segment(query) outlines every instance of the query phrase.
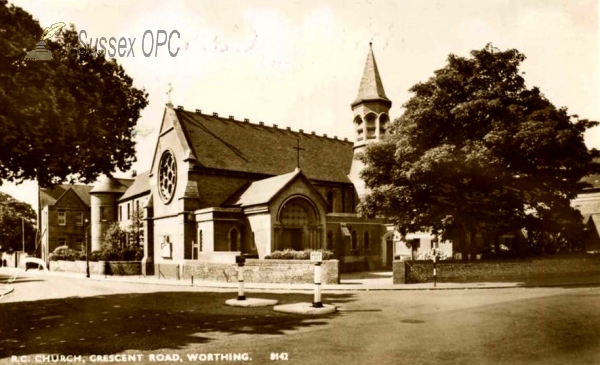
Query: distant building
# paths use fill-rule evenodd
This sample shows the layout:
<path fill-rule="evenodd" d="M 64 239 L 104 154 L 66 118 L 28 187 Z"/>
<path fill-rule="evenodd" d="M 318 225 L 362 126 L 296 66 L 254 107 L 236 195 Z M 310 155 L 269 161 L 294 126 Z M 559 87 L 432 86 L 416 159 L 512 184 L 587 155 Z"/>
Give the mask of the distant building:
<path fill-rule="evenodd" d="M 583 181 L 591 185 L 582 191 L 572 202 L 572 206 L 573 206 L 579 209 L 583 216 L 586 229 L 585 246 L 584 250 L 590 252 L 600 252 L 600 175 L 592 175 L 585 178 Z"/>

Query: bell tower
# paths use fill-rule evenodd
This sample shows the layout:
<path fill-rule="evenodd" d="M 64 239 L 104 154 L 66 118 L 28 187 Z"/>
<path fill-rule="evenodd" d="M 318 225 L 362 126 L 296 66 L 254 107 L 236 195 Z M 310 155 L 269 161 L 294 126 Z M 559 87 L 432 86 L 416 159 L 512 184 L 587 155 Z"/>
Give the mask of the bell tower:
<path fill-rule="evenodd" d="M 379 141 L 386 135 L 390 119 L 389 113 L 392 103 L 386 96 L 379 72 L 372 49 L 372 43 L 369 43 L 369 50 L 362 78 L 359 87 L 358 96 L 351 105 L 353 113 L 354 139 L 354 158 L 359 153 L 363 152 L 366 146 L 370 143 Z M 360 161 L 353 159 L 349 176 L 350 179 L 354 185 L 359 198 L 365 193 L 365 188 L 364 183 L 359 175 L 364 166 Z"/>

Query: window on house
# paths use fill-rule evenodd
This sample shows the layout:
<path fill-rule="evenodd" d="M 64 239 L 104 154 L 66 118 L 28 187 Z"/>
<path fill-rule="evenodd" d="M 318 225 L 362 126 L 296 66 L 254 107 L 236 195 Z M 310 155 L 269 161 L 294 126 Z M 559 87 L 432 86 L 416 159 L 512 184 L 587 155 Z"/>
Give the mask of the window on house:
<path fill-rule="evenodd" d="M 139 201 L 140 200 L 136 201 L 136 209 L 135 207 L 136 211 L 136 215 L 138 211 L 139 212 L 140 207 L 139 209 Z"/>
<path fill-rule="evenodd" d="M 127 203 L 127 219 L 129 220 L 131 219 L 130 204 L 131 203 Z"/>
<path fill-rule="evenodd" d="M 84 249 L 83 243 L 83 239 L 79 238 L 77 238 L 76 241 L 76 245 L 75 249 L 79 250 L 80 251 L 84 251 L 85 247 Z"/>
<path fill-rule="evenodd" d="M 77 211 L 76 214 L 76 225 L 81 226 L 82 226 L 84 222 L 84 218 L 83 213 L 82 211 Z"/>
<path fill-rule="evenodd" d="M 252 249 L 255 250 L 256 250 L 255 233 L 254 232 L 251 233 Z"/>
<path fill-rule="evenodd" d="M 369 236 L 369 232 L 365 231 L 367 232 L 364 232 L 364 238 L 363 236 L 364 242 L 363 241 L 365 250 L 369 250 L 370 248 Z"/>
<path fill-rule="evenodd" d="M 58 224 L 61 225 L 66 225 L 66 211 L 62 210 L 59 210 L 58 213 Z"/>
<path fill-rule="evenodd" d="M 119 205 L 119 221 L 120 221 L 124 220 L 122 218 L 122 205 Z"/>
<path fill-rule="evenodd" d="M 58 245 L 61 246 L 66 246 L 66 239 L 64 238 L 59 238 L 58 241 Z"/>
<path fill-rule="evenodd" d="M 357 248 L 357 236 L 356 231 L 352 231 L 351 236 L 351 248 L 352 250 L 356 250 Z"/>
<path fill-rule="evenodd" d="M 100 207 L 100 219 L 103 221 L 107 220 L 106 216 L 106 212 L 105 207 Z"/>

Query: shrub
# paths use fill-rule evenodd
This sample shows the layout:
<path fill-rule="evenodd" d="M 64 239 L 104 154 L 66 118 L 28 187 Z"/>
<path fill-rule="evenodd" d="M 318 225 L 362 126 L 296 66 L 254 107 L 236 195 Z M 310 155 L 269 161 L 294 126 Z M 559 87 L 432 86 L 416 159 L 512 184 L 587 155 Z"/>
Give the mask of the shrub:
<path fill-rule="evenodd" d="M 70 261 L 75 261 L 80 259 L 81 252 L 76 250 L 71 249 L 66 246 L 61 246 L 54 250 L 54 252 L 49 255 L 50 260 L 53 261 L 61 260 Z"/>
<path fill-rule="evenodd" d="M 293 260 L 306 260 L 310 259 L 310 253 L 313 251 L 318 251 L 323 253 L 323 260 L 328 260 L 333 259 L 334 256 L 332 251 L 324 250 L 313 250 L 307 249 L 303 251 L 298 251 L 290 249 L 281 250 L 275 251 L 270 255 L 265 256 L 265 259 Z"/>

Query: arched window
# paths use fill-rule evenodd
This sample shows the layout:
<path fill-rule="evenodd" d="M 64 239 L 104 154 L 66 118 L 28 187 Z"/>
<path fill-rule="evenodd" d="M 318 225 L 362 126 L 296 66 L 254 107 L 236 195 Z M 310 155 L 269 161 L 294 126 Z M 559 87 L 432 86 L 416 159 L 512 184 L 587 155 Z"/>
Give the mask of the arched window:
<path fill-rule="evenodd" d="M 368 139 L 372 139 L 376 138 L 376 121 L 377 117 L 374 113 L 370 113 L 365 117 L 366 137 Z"/>
<path fill-rule="evenodd" d="M 369 236 L 369 232 L 367 231 L 365 231 L 363 236 L 364 242 L 364 249 L 366 250 L 370 249 Z"/>
<path fill-rule="evenodd" d="M 359 141 L 363 140 L 364 138 L 364 133 L 363 135 L 364 130 L 363 121 L 360 115 L 357 115 L 354 119 L 354 125 L 356 132 L 356 140 Z"/>
<path fill-rule="evenodd" d="M 334 245 L 333 240 L 333 232 L 330 230 L 328 230 L 327 233 L 327 238 L 326 249 L 333 249 Z"/>
<path fill-rule="evenodd" d="M 329 213 L 333 212 L 334 196 L 334 195 L 333 191 L 329 190 L 326 195 L 327 207 L 327 212 Z"/>
<path fill-rule="evenodd" d="M 356 231 L 353 230 L 351 233 L 351 248 L 352 250 L 356 250 L 357 248 L 357 236 Z"/>
<path fill-rule="evenodd" d="M 386 133 L 387 129 L 388 131 L 389 117 L 385 114 L 381 114 L 380 117 L 380 124 L 379 122 L 380 128 L 380 136 L 383 137 Z"/>
<path fill-rule="evenodd" d="M 241 249 L 239 243 L 239 233 L 237 229 L 233 228 L 232 230 L 231 228 L 229 235 L 229 239 L 230 251 L 241 251 Z"/>

